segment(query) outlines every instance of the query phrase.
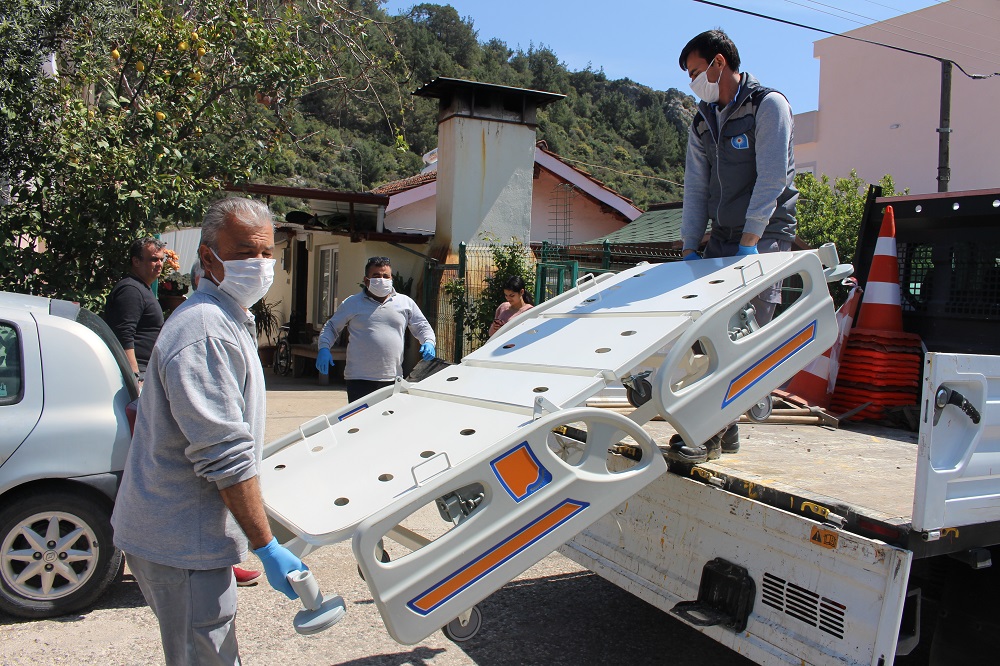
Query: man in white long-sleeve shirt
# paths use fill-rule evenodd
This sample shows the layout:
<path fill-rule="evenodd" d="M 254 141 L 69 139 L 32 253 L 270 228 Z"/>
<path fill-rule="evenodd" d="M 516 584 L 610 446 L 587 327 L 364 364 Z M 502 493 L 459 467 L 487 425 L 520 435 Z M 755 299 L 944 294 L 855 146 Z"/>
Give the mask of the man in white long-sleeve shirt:
<path fill-rule="evenodd" d="M 793 122 L 791 108 L 782 93 L 764 87 L 747 72 L 740 73 L 740 58 L 736 46 L 722 30 L 710 30 L 690 40 L 679 55 L 679 66 L 690 74 L 692 91 L 701 99 L 689 133 L 686 157 L 681 231 L 684 260 L 699 260 L 698 248 L 709 223 L 712 231 L 703 256 L 713 258 L 789 250 L 796 233 L 795 205 L 799 194 L 794 184 Z M 667 457 L 687 462 L 698 462 L 739 451 L 739 435 L 735 423 L 704 445 L 692 446 L 677 438 Z M 781 296 L 780 283 L 772 285 L 752 300 L 757 322 L 762 325 L 770 321 Z"/>
<path fill-rule="evenodd" d="M 405 334 L 407 327 L 421 344 L 420 351 L 423 360 L 435 358 L 435 335 L 430 325 L 414 301 L 407 296 L 395 292 L 392 285 L 392 268 L 388 257 L 371 257 L 366 264 L 363 290 L 347 298 L 324 326 L 318 341 L 317 369 L 326 375 L 333 364 L 330 349 L 346 327 L 349 333 L 346 367 L 344 373 L 349 402 L 353 402 L 384 386 L 391 386 L 397 376 L 401 376 Z"/>

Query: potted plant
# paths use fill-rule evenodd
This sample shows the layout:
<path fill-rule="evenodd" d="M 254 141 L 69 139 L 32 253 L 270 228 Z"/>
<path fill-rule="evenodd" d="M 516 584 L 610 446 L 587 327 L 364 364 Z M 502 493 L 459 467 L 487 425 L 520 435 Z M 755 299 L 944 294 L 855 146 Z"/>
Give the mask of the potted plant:
<path fill-rule="evenodd" d="M 267 340 L 267 345 L 259 345 L 258 350 L 261 362 L 264 367 L 269 367 L 273 361 L 275 346 L 272 341 L 276 337 L 281 325 L 278 314 L 281 301 L 267 302 L 265 298 L 261 298 L 258 302 L 251 306 L 250 311 L 254 317 L 258 340 L 262 337 Z"/>
<path fill-rule="evenodd" d="M 184 302 L 186 293 L 191 283 L 189 274 L 180 272 L 179 256 L 172 250 L 166 249 L 163 270 L 159 279 L 158 298 L 162 308 L 167 314 Z"/>

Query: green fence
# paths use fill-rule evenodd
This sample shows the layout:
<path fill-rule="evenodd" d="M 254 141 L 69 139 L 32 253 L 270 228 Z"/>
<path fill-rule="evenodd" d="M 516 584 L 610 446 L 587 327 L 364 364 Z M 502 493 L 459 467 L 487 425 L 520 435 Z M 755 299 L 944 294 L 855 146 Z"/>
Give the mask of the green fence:
<path fill-rule="evenodd" d="M 486 278 L 494 272 L 492 246 L 488 244 L 463 245 L 447 263 L 429 262 L 425 265 L 423 297 L 421 307 L 436 332 L 439 357 L 456 362 L 482 345 L 486 332 L 465 330 L 463 309 L 480 297 L 486 284 Z M 656 246 L 603 244 L 599 245 L 560 246 L 541 242 L 530 247 L 535 268 L 535 302 L 540 303 L 574 287 L 580 277 L 589 273 L 616 272 L 629 268 L 643 261 L 654 263 L 681 259 L 679 250 Z M 463 294 L 463 300 L 453 297 L 457 290 Z"/>

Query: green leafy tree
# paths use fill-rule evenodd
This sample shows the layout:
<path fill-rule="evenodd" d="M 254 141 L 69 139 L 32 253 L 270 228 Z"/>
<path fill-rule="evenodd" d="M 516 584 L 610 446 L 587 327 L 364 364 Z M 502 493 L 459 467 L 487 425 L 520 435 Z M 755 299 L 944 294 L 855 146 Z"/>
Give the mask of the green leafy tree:
<path fill-rule="evenodd" d="M 841 261 L 852 264 L 867 195 L 867 184 L 853 169 L 848 177 L 835 178 L 832 185 L 828 176 L 823 175 L 819 178 L 809 173 L 796 174 L 795 183 L 800 192 L 796 210 L 798 236 L 812 247 L 818 247 L 827 242 L 832 242 L 836 245 Z M 894 181 L 890 175 L 886 175 L 877 183 L 882 189 L 882 196 L 896 196 Z"/>
<path fill-rule="evenodd" d="M 10 186 L 9 204 L 0 208 L 0 271 L 25 292 L 75 299 L 98 308 L 125 264 L 128 245 L 134 238 L 176 224 L 195 223 L 208 199 L 217 195 L 225 183 L 247 181 L 265 171 L 279 152 L 298 113 L 296 99 L 319 90 L 336 90 L 343 96 L 371 95 L 373 79 L 388 78 L 391 65 L 370 43 L 388 40 L 383 24 L 348 6 L 308 0 L 286 2 L 210 0 L 180 3 L 169 0 L 93 1 L 24 0 L 4 3 L 11 10 L 0 22 L 0 145 L 14 146 L 0 165 L 0 179 Z M 50 52 L 58 73 L 45 75 L 38 63 Z"/>
<path fill-rule="evenodd" d="M 472 302 L 470 310 L 470 320 L 467 326 L 467 333 L 474 342 L 480 344 L 488 338 L 488 329 L 494 320 L 496 309 L 505 299 L 503 286 L 509 278 L 516 276 L 521 277 L 525 283 L 525 291 L 529 299 L 533 293 L 535 273 L 533 255 L 530 249 L 520 239 L 512 238 L 506 243 L 500 243 L 496 237 L 487 237 L 492 265 L 492 270 L 486 275 L 482 289 L 478 295 Z"/>
<path fill-rule="evenodd" d="M 490 267 L 481 284 L 471 284 L 466 280 L 453 280 L 444 284 L 443 289 L 457 318 L 463 323 L 466 338 L 475 349 L 487 340 L 490 326 L 494 320 L 497 307 L 505 300 L 503 285 L 513 276 L 521 277 L 525 283 L 526 298 L 531 299 L 533 293 L 535 273 L 533 253 L 519 238 L 511 238 L 509 242 L 503 243 L 496 237 L 486 236 Z"/>
<path fill-rule="evenodd" d="M 451 6 L 421 3 L 388 21 L 410 75 L 401 85 L 412 91 L 435 77 L 447 76 L 517 87 L 543 89 L 568 95 L 565 99 L 538 112 L 538 138 L 547 141 L 549 148 L 644 207 L 653 202 L 680 200 L 687 130 L 696 107 L 692 96 L 675 90 L 658 91 L 626 79 L 610 82 L 601 70 L 570 71 L 554 51 L 542 45 L 530 44 L 527 49 L 513 49 L 497 38 L 480 39 L 470 18 L 462 18 Z M 366 188 L 415 174 L 421 167 L 420 156 L 437 145 L 437 101 L 405 96 L 398 108 L 384 107 L 391 121 L 388 125 L 371 105 L 328 92 L 306 95 L 302 107 L 314 122 L 295 131 L 296 140 L 283 148 L 281 166 L 274 174 L 295 184 L 349 189 Z M 398 142 L 393 132 L 405 133 L 405 142 Z"/>

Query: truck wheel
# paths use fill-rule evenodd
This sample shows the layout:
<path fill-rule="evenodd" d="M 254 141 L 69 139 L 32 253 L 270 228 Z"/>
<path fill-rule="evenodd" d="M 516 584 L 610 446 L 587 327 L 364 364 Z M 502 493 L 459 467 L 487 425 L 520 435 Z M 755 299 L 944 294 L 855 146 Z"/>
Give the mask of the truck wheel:
<path fill-rule="evenodd" d="M 28 618 L 41 618 L 62 615 L 81 609 L 93 603 L 116 577 L 121 569 L 123 554 L 113 545 L 109 508 L 86 495 L 64 491 L 46 491 L 21 497 L 0 511 L 0 609 L 13 615 Z"/>
<path fill-rule="evenodd" d="M 467 641 L 474 637 L 480 629 L 482 624 L 482 616 L 478 604 L 471 609 L 471 613 L 467 624 L 463 626 L 458 618 L 454 619 L 441 629 L 446 637 L 454 642 L 459 643 Z"/>

